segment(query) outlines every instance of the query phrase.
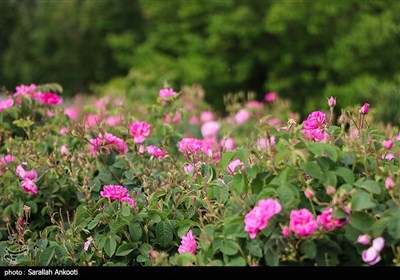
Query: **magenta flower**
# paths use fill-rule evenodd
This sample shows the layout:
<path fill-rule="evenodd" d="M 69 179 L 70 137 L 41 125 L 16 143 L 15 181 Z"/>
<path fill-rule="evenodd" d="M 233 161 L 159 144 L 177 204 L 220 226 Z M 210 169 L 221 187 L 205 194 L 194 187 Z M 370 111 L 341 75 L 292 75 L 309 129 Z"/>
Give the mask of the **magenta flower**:
<path fill-rule="evenodd" d="M 237 124 L 243 124 L 247 122 L 249 120 L 251 116 L 249 111 L 245 109 L 242 109 L 238 111 L 235 116 L 235 121 L 236 119 Z"/>
<path fill-rule="evenodd" d="M 14 104 L 14 100 L 10 98 L 6 99 L 2 101 L 0 101 L 0 111 L 3 111 L 13 106 Z"/>
<path fill-rule="evenodd" d="M 358 236 L 357 241 L 359 243 L 363 245 L 366 245 L 370 243 L 371 237 L 369 235 L 365 234 L 363 235 Z"/>
<path fill-rule="evenodd" d="M 382 142 L 384 148 L 387 150 L 391 149 L 394 143 L 392 140 L 387 140 Z"/>
<path fill-rule="evenodd" d="M 394 187 L 394 183 L 392 178 L 390 176 L 386 178 L 385 182 L 385 186 L 387 190 L 389 190 L 393 188 Z"/>
<path fill-rule="evenodd" d="M 25 193 L 29 193 L 33 195 L 37 195 L 37 187 L 35 183 L 32 180 L 28 179 L 24 179 L 21 181 L 21 185 Z"/>
<path fill-rule="evenodd" d="M 179 254 L 188 253 L 196 254 L 197 244 L 195 238 L 193 235 L 192 230 L 189 230 L 186 235 L 182 237 L 181 244 L 178 249 Z"/>
<path fill-rule="evenodd" d="M 65 145 L 64 145 L 60 147 L 60 153 L 64 155 L 68 155 L 69 153 L 68 147 Z"/>
<path fill-rule="evenodd" d="M 239 167 L 239 169 L 237 170 L 244 171 L 245 168 L 243 162 L 242 162 L 238 159 L 231 161 L 228 165 L 227 169 L 226 170 L 227 173 L 232 175 L 234 174 L 237 167 Z"/>
<path fill-rule="evenodd" d="M 98 123 L 99 125 L 101 119 L 99 115 L 95 114 L 88 114 L 85 118 L 85 127 L 90 128 L 98 126 Z"/>
<path fill-rule="evenodd" d="M 370 108 L 370 104 L 369 103 L 365 103 L 359 110 L 359 113 L 363 115 L 369 114 L 368 113 Z"/>
<path fill-rule="evenodd" d="M 224 138 L 220 140 L 220 144 L 221 148 L 222 148 L 226 151 L 229 151 L 234 149 L 235 147 L 235 143 L 233 138 L 227 137 L 225 138 Z"/>
<path fill-rule="evenodd" d="M 332 216 L 333 210 L 333 208 L 329 208 L 321 213 L 322 214 L 318 215 L 317 220 L 318 224 L 322 226 L 324 229 L 331 230 L 335 230 L 335 229 L 343 226 L 347 223 L 348 219 L 340 220 L 342 219 L 337 219 Z"/>
<path fill-rule="evenodd" d="M 380 261 L 381 259 L 380 253 L 384 246 L 385 242 L 385 240 L 381 237 L 379 237 L 375 239 L 374 238 L 372 246 L 368 249 L 363 251 L 362 254 L 362 260 L 370 265 L 374 265 Z"/>
<path fill-rule="evenodd" d="M 204 123 L 201 128 L 201 133 L 204 138 L 216 137 L 219 131 L 221 126 L 220 123 L 219 123 L 215 121 L 210 121 Z"/>
<path fill-rule="evenodd" d="M 47 92 L 46 93 L 42 93 L 39 98 L 39 101 L 44 104 L 49 105 L 60 105 L 64 99 L 55 93 Z"/>
<path fill-rule="evenodd" d="M 335 107 L 336 103 L 336 98 L 335 98 L 331 96 L 328 100 L 328 103 L 329 107 Z"/>
<path fill-rule="evenodd" d="M 130 124 L 131 135 L 134 139 L 134 142 L 137 143 L 143 143 L 148 136 L 149 136 L 151 127 L 146 121 L 137 121 L 135 122 Z"/>
<path fill-rule="evenodd" d="M 194 138 L 183 138 L 178 144 L 179 150 L 181 153 L 189 155 L 197 152 L 200 151 L 203 145 L 203 144 L 202 140 Z"/>
<path fill-rule="evenodd" d="M 87 239 L 87 240 L 84 244 L 84 250 L 86 251 L 88 250 L 90 246 L 93 241 L 93 239 L 90 235 Z"/>
<path fill-rule="evenodd" d="M 325 121 L 326 115 L 322 112 L 318 111 L 314 111 L 308 116 L 307 120 L 303 122 L 303 125 L 305 129 L 309 130 L 320 129 L 324 127 L 325 125 Z"/>
<path fill-rule="evenodd" d="M 23 179 L 35 180 L 37 178 L 37 174 L 36 170 L 32 168 L 31 170 L 27 171 L 21 166 L 23 165 L 18 165 L 16 169 L 16 173 Z"/>
<path fill-rule="evenodd" d="M 99 192 L 102 197 L 110 198 L 112 200 L 120 200 L 121 198 L 129 196 L 128 194 L 128 190 L 124 187 L 120 185 L 107 185 L 103 186 L 103 191 Z"/>
<path fill-rule="evenodd" d="M 162 98 L 167 98 L 172 96 L 176 96 L 178 94 L 171 88 L 164 88 L 159 91 L 159 97 Z"/>
<path fill-rule="evenodd" d="M 246 107 L 250 108 L 259 109 L 264 107 L 263 103 L 259 102 L 261 101 L 254 100 L 250 100 L 252 101 L 247 101 L 245 105 Z"/>
<path fill-rule="evenodd" d="M 8 154 L 4 156 L 1 156 L 0 159 L 0 163 L 3 165 L 7 165 L 7 163 L 12 162 L 16 159 L 15 158 L 13 155 L 9 154 Z"/>
<path fill-rule="evenodd" d="M 132 208 L 134 208 L 136 204 L 132 198 L 127 196 L 123 197 L 120 200 L 120 202 L 123 202 L 121 203 L 125 202 L 129 204 Z"/>
<path fill-rule="evenodd" d="M 201 114 L 200 119 L 202 123 L 209 122 L 213 120 L 214 118 L 214 113 L 211 111 L 203 111 Z"/>
<path fill-rule="evenodd" d="M 304 191 L 305 196 L 310 199 L 311 198 L 314 196 L 314 191 L 312 189 L 308 188 Z"/>
<path fill-rule="evenodd" d="M 97 156 L 98 153 L 101 152 L 108 154 L 112 151 L 115 151 L 120 154 L 126 154 L 128 150 L 128 146 L 124 140 L 115 136 L 110 133 L 105 133 L 103 136 L 100 132 L 98 136 L 99 137 L 88 140 L 90 144 L 88 148 L 92 152 L 93 156 Z"/>
<path fill-rule="evenodd" d="M 265 101 L 270 103 L 275 101 L 276 100 L 278 96 L 276 92 L 268 92 L 270 93 L 266 93 L 264 96 Z"/>
<path fill-rule="evenodd" d="M 307 209 L 303 208 L 304 209 L 296 210 L 292 210 L 290 216 L 290 229 L 295 233 L 300 236 L 307 236 L 313 233 L 318 227 L 317 221 L 314 218 L 311 212 Z"/>
<path fill-rule="evenodd" d="M 129 195 L 128 190 L 124 187 L 120 185 L 107 185 L 103 186 L 103 191 L 99 192 L 102 197 L 108 198 L 112 200 L 116 200 L 121 202 L 122 203 L 127 202 L 132 208 L 136 205 L 134 201 Z"/>
<path fill-rule="evenodd" d="M 35 84 L 25 85 L 22 84 L 16 87 L 16 93 L 15 91 L 14 96 L 21 95 L 28 95 L 32 94 L 34 90 L 35 90 L 37 86 Z"/>
<path fill-rule="evenodd" d="M 161 149 L 154 145 L 151 145 L 146 148 L 146 149 L 148 153 L 152 156 L 159 158 L 159 159 L 164 157 L 165 155 L 165 154 Z"/>
<path fill-rule="evenodd" d="M 271 199 L 264 200 L 260 200 L 256 206 L 248 213 L 246 215 L 244 220 L 245 224 L 245 229 L 249 234 L 250 238 L 252 239 L 256 238 L 258 232 L 262 230 L 267 227 L 270 219 L 275 215 L 279 213 L 282 209 L 281 205 L 277 200 Z"/>
<path fill-rule="evenodd" d="M 285 225 L 282 229 L 282 235 L 285 237 L 289 237 L 291 232 L 290 227 L 286 226 Z"/>
<path fill-rule="evenodd" d="M 77 120 L 79 115 L 79 111 L 75 108 L 73 106 L 65 108 L 63 112 L 65 116 L 66 114 L 70 119 L 75 121 Z"/>
<path fill-rule="evenodd" d="M 105 120 L 106 125 L 112 127 L 118 126 L 120 125 L 122 121 L 122 117 L 119 115 L 111 115 L 113 116 L 108 116 Z"/>

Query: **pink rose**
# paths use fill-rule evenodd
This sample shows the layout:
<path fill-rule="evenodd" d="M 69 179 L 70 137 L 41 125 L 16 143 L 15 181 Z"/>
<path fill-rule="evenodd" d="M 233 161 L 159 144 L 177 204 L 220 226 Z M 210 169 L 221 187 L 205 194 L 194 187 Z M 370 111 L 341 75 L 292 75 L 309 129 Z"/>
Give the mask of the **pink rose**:
<path fill-rule="evenodd" d="M 365 103 L 360 109 L 360 111 L 359 109 L 360 114 L 364 115 L 368 114 L 370 108 L 370 104 L 369 103 Z"/>
<path fill-rule="evenodd" d="M 235 116 L 235 119 L 238 124 L 243 124 L 247 122 L 250 118 L 251 116 L 249 111 L 245 109 L 242 109 L 238 111 Z"/>
<path fill-rule="evenodd" d="M 164 157 L 165 155 L 165 154 L 161 149 L 154 145 L 151 145 L 146 148 L 146 149 L 148 153 L 152 156 L 159 158 L 159 159 Z"/>
<path fill-rule="evenodd" d="M 40 96 L 39 101 L 44 104 L 49 105 L 59 105 L 61 104 L 63 100 L 62 97 L 61 97 L 55 93 L 45 92 L 47 93 L 42 93 Z"/>
<path fill-rule="evenodd" d="M 265 101 L 270 103 L 275 101 L 276 100 L 278 96 L 277 93 L 273 92 L 268 92 L 270 93 L 266 93 L 264 96 Z"/>
<path fill-rule="evenodd" d="M 159 91 L 159 97 L 162 98 L 167 98 L 172 96 L 176 96 L 178 94 L 171 88 L 164 88 Z"/>
<path fill-rule="evenodd" d="M 245 168 L 243 162 L 242 162 L 238 159 L 231 161 L 228 165 L 227 169 L 226 170 L 227 173 L 233 175 L 235 172 L 235 170 L 238 166 L 240 171 L 244 171 Z"/>
<path fill-rule="evenodd" d="M 256 238 L 258 232 L 262 230 L 267 227 L 270 219 L 275 215 L 279 213 L 282 209 L 281 205 L 277 200 L 271 199 L 267 199 L 265 200 L 260 200 L 257 206 L 254 207 L 250 212 L 246 214 L 244 222 L 245 222 L 245 229 L 249 234 L 250 238 L 252 239 Z"/>
<path fill-rule="evenodd" d="M 143 143 L 148 136 L 149 136 L 151 127 L 147 122 L 143 121 L 137 121 L 135 122 L 130 124 L 131 135 L 134 139 L 134 142 L 137 143 Z"/>
<path fill-rule="evenodd" d="M 209 121 L 209 122 L 204 123 L 201 128 L 201 133 L 204 138 L 208 138 L 217 136 L 221 126 L 218 122 L 213 121 Z"/>
<path fill-rule="evenodd" d="M 66 115 L 72 120 L 76 121 L 78 118 L 79 112 L 76 108 L 72 107 L 68 107 L 64 109 L 64 115 Z"/>
<path fill-rule="evenodd" d="M 193 235 L 192 230 L 189 230 L 186 235 L 182 237 L 181 244 L 178 249 L 179 254 L 188 253 L 190 253 L 195 254 L 196 252 L 197 246 L 195 238 Z"/>
<path fill-rule="evenodd" d="M 31 180 L 29 179 L 25 179 L 21 181 L 21 185 L 25 193 L 29 193 L 33 195 L 37 195 L 37 187 L 35 183 Z"/>
<path fill-rule="evenodd" d="M 296 210 L 292 210 L 290 216 L 290 229 L 295 233 L 300 236 L 307 236 L 311 234 L 317 229 L 318 225 L 311 212 L 307 209 L 303 208 L 304 209 Z"/>
<path fill-rule="evenodd" d="M 387 140 L 382 142 L 384 148 L 387 150 L 391 149 L 394 143 L 392 140 Z"/>
<path fill-rule="evenodd" d="M 385 182 L 385 186 L 387 190 L 393 189 L 394 185 L 394 184 L 393 180 L 390 176 L 386 178 Z"/>
<path fill-rule="evenodd" d="M 6 99 L 2 101 L 0 101 L 0 111 L 3 111 L 13 106 L 14 102 L 14 100 L 10 98 Z"/>
<path fill-rule="evenodd" d="M 214 118 L 214 113 L 211 111 L 203 111 L 201 114 L 200 119 L 202 123 L 208 122 L 213 120 Z"/>

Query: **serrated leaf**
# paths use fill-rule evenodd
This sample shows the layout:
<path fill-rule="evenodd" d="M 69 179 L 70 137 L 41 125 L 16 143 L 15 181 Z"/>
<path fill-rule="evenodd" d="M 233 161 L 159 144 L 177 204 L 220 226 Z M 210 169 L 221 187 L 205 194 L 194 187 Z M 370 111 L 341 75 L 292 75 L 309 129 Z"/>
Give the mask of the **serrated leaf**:
<path fill-rule="evenodd" d="M 376 206 L 376 204 L 371 201 L 371 198 L 369 194 L 363 190 L 359 189 L 352 195 L 351 206 L 351 210 L 354 211 L 360 211 L 366 209 L 370 209 Z"/>
<path fill-rule="evenodd" d="M 129 225 L 129 231 L 131 238 L 132 236 L 132 241 L 136 242 L 137 241 L 142 237 L 142 228 L 139 223 L 132 223 L 130 224 Z"/>
<path fill-rule="evenodd" d="M 278 254 L 274 253 L 271 249 L 266 249 L 265 252 L 265 260 L 267 264 L 267 265 L 272 266 L 278 266 L 279 264 L 279 258 Z"/>
<path fill-rule="evenodd" d="M 223 185 L 216 185 L 213 189 L 215 199 L 221 203 L 223 204 L 227 201 L 229 197 L 229 193 L 227 187 Z"/>
<path fill-rule="evenodd" d="M 109 226 L 110 228 L 110 233 L 113 235 L 117 234 L 120 231 L 127 225 L 127 221 L 122 219 L 118 220 L 110 222 Z"/>
<path fill-rule="evenodd" d="M 361 232 L 365 233 L 370 231 L 373 222 L 372 218 L 368 215 L 364 213 L 353 213 L 350 217 L 350 219 L 349 224 L 353 227 Z"/>
<path fill-rule="evenodd" d="M 244 258 L 240 256 L 238 256 L 236 257 L 230 258 L 229 261 L 228 265 L 233 266 L 246 266 L 246 262 Z"/>
<path fill-rule="evenodd" d="M 320 179 L 323 177 L 323 173 L 319 165 L 315 162 L 308 162 L 301 164 L 301 168 L 304 172 L 310 176 L 314 177 L 312 178 Z"/>
<path fill-rule="evenodd" d="M 40 253 L 39 262 L 41 266 L 48 266 L 54 256 L 55 252 L 55 248 L 54 246 L 52 247 L 47 247 L 44 251 Z"/>
<path fill-rule="evenodd" d="M 168 222 L 162 221 L 156 225 L 156 235 L 157 239 L 162 247 L 164 248 L 168 247 L 173 240 L 173 230 L 171 226 Z"/>
<path fill-rule="evenodd" d="M 279 197 L 279 199 L 283 205 L 285 207 L 286 207 L 292 203 L 292 202 L 295 198 L 293 193 L 289 187 L 285 186 L 282 186 L 277 189 L 277 193 Z"/>
<path fill-rule="evenodd" d="M 335 172 L 338 176 L 342 177 L 345 182 L 349 184 L 353 184 L 355 180 L 355 176 L 353 172 L 349 169 L 344 167 L 338 167 L 335 171 Z"/>
<path fill-rule="evenodd" d="M 375 181 L 371 180 L 365 180 L 367 181 L 363 181 L 358 184 L 357 183 L 356 181 L 355 185 L 357 185 L 359 187 L 364 189 L 370 192 L 370 193 L 377 194 L 379 195 L 381 192 L 381 188 L 379 184 Z"/>
<path fill-rule="evenodd" d="M 311 240 L 305 240 L 305 241 L 301 243 L 300 247 L 300 251 L 306 256 L 311 259 L 313 259 L 316 255 L 317 251 L 315 243 Z"/>
<path fill-rule="evenodd" d="M 234 175 L 232 182 L 232 188 L 235 192 L 239 194 L 243 194 L 247 192 L 248 188 L 248 184 L 247 175 L 238 173 Z"/>
<path fill-rule="evenodd" d="M 391 236 L 396 239 L 400 239 L 400 218 L 399 216 L 395 216 L 389 221 L 388 226 L 388 231 Z M 399 212 L 400 212 L 400 211 L 396 211 Z"/>
<path fill-rule="evenodd" d="M 237 247 L 236 242 L 235 242 L 231 240 L 222 240 L 220 248 L 221 252 L 227 255 L 234 255 L 238 252 L 238 248 Z"/>
<path fill-rule="evenodd" d="M 135 249 L 137 248 L 137 244 L 127 243 L 119 246 L 117 252 L 116 251 L 116 256 L 125 256 L 129 254 Z"/>
<path fill-rule="evenodd" d="M 104 252 L 110 257 L 112 257 L 114 254 L 116 250 L 117 245 L 116 241 L 112 236 L 108 237 L 104 245 Z"/>

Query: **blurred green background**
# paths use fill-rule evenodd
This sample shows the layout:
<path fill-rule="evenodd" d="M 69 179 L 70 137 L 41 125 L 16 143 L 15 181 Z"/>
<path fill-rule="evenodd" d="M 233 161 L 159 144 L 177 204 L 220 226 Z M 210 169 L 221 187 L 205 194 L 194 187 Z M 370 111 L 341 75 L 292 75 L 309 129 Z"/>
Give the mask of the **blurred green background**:
<path fill-rule="evenodd" d="M 229 92 L 255 91 L 261 101 L 265 92 L 274 91 L 281 96 L 292 100 L 294 110 L 304 115 L 325 105 L 326 97 L 336 96 L 340 107 L 370 102 L 381 121 L 400 124 L 400 1 L 380 0 L 311 0 L 307 1 L 257 0 L 167 0 L 0 0 L 0 85 L 12 89 L 20 83 L 37 83 L 58 82 L 65 88 L 64 95 L 72 96 L 77 93 L 98 93 L 102 91 L 123 91 L 133 98 L 141 98 L 147 95 L 155 97 L 165 81 L 178 91 L 182 85 L 199 84 L 206 90 L 206 100 L 216 109 L 223 109 L 223 95 Z"/>

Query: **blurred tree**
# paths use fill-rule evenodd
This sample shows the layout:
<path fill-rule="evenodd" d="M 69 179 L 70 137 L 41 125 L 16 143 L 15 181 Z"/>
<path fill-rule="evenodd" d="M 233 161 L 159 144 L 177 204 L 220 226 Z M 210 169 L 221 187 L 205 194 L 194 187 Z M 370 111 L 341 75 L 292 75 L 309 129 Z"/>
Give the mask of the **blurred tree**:
<path fill-rule="evenodd" d="M 126 68 L 120 66 L 116 63 L 110 46 L 105 38 L 114 34 L 121 34 L 128 30 L 139 37 L 141 33 L 141 18 L 140 11 L 137 6 L 137 1 L 127 0 L 118 1 L 106 0 L 92 1 L 88 0 L 50 1 L 39 0 L 33 1 L 9 0 L 7 5 L 12 6 L 17 10 L 15 27 L 6 50 L 1 49 L 3 60 L 1 71 L 6 86 L 10 87 L 22 83 L 37 82 L 35 83 L 54 82 L 61 83 L 68 94 L 72 94 L 78 91 L 86 90 L 91 83 L 105 82 L 113 76 L 126 74 Z M 7 7 L 7 11 L 11 10 Z"/>

